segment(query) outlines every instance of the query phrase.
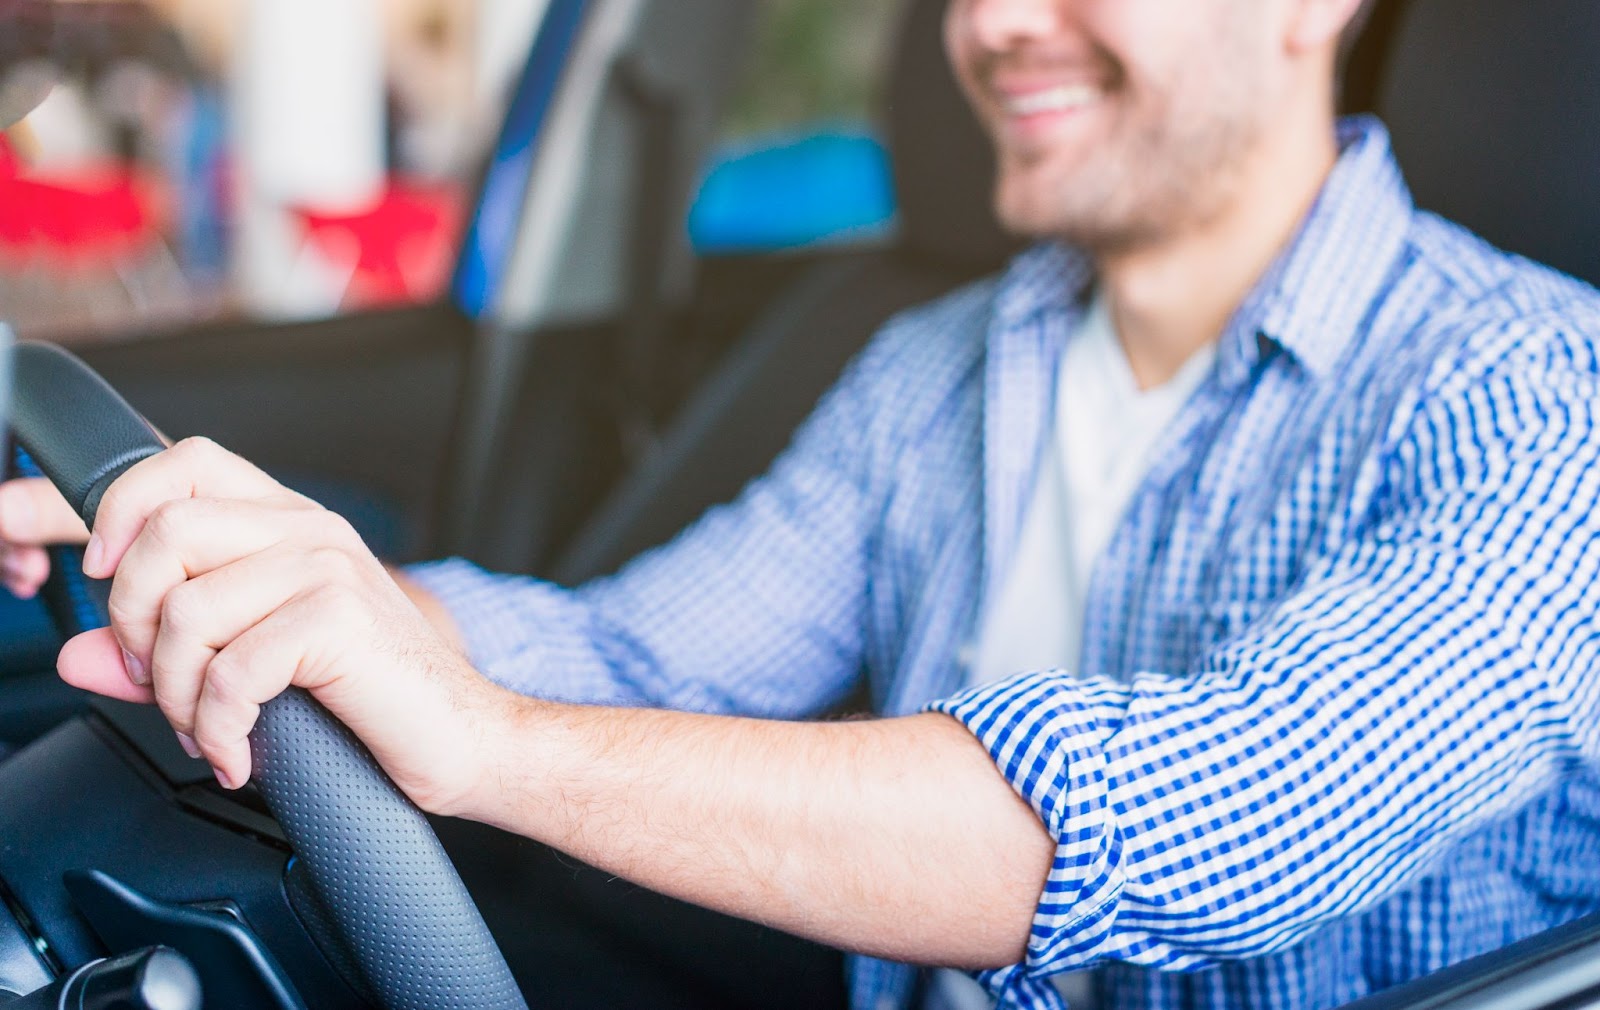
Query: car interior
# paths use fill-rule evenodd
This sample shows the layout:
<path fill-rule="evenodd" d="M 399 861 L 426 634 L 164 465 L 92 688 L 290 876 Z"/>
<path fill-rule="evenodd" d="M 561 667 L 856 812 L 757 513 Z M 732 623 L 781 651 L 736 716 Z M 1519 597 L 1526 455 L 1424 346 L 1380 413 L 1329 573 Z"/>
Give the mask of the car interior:
<path fill-rule="evenodd" d="M 756 29 L 754 7 L 739 0 L 549 0 L 493 148 L 447 295 L 436 303 L 305 322 L 202 324 L 83 348 L 82 358 L 161 432 L 208 435 L 349 518 L 381 557 L 400 563 L 457 554 L 492 568 L 574 584 L 614 571 L 759 475 L 852 356 L 890 316 L 999 269 L 1021 244 L 1001 231 L 989 211 L 990 153 L 945 63 L 939 32 L 945 0 L 905 0 L 880 84 L 879 125 L 890 152 L 899 216 L 887 240 L 697 257 L 681 225 L 740 67 L 734 59 Z M 164 942 L 191 956 L 212 1006 L 515 1005 L 451 994 L 397 997 L 375 981 L 350 931 L 296 896 L 296 834 L 273 797 L 223 795 L 147 712 L 81 697 L 54 677 L 53 652 L 94 589 L 58 583 L 51 607 L 7 603 L 0 700 L 0 881 L 0 989 L 25 994 L 93 959 Z M 1584 0 L 1381 0 L 1346 69 L 1343 107 L 1384 118 L 1418 201 L 1506 247 L 1600 284 L 1600 202 L 1590 178 L 1600 159 L 1600 88 L 1590 66 L 1600 7 Z M 671 1006 L 842 1006 L 843 971 L 838 953 L 651 894 L 482 825 L 434 821 L 436 832 L 529 1004 L 563 1003 L 587 985 L 592 1001 Z M 1359 1002 L 1359 1007 L 1600 1007 L 1600 914 Z"/>

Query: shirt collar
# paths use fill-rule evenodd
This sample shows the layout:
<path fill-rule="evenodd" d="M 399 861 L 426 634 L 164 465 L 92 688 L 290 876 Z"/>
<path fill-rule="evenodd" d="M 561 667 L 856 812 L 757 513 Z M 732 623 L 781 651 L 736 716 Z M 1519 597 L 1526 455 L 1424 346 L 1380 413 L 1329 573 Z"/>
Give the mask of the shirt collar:
<path fill-rule="evenodd" d="M 1373 305 L 1402 250 L 1414 216 L 1414 205 L 1391 150 L 1388 132 L 1374 117 L 1352 117 L 1339 122 L 1340 157 L 1297 235 L 1246 300 L 1225 334 L 1219 352 L 1247 370 L 1260 358 L 1262 338 L 1278 345 L 1315 375 L 1324 376 L 1339 360 Z"/>
<path fill-rule="evenodd" d="M 996 295 L 995 317 L 1002 328 L 1012 329 L 1040 316 L 1054 312 L 1080 313 L 1086 306 L 1088 297 L 1093 288 L 1094 270 L 1091 260 L 1078 249 L 1058 243 L 1041 243 L 1030 248 L 1014 258 L 1006 271 Z"/>
<path fill-rule="evenodd" d="M 1315 375 L 1327 374 L 1354 336 L 1401 251 L 1414 214 L 1414 206 L 1391 150 L 1388 133 L 1376 118 L 1363 116 L 1343 119 L 1338 125 L 1339 158 L 1298 232 L 1242 304 L 1222 336 L 1217 363 L 1226 384 L 1244 380 L 1272 344 L 1282 349 Z M 1034 246 L 1014 260 L 997 291 L 996 320 L 1007 329 L 1047 312 L 1081 313 L 1093 285 L 1093 265 L 1082 251 L 1055 242 Z"/>

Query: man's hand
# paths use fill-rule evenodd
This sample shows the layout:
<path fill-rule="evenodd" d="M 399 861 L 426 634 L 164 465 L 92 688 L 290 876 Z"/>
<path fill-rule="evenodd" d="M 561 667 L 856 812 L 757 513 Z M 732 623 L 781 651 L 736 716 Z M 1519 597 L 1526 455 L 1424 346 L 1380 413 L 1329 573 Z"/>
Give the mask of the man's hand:
<path fill-rule="evenodd" d="M 44 547 L 56 544 L 84 544 L 90 534 L 73 508 L 48 480 L 40 478 L 23 478 L 0 483 L 0 583 L 18 598 L 27 599 L 36 595 L 49 575 L 50 563 Z"/>
<path fill-rule="evenodd" d="M 247 462 L 202 439 L 189 439 L 137 465 L 112 485 L 103 499 L 85 553 L 85 574 L 114 578 L 109 605 L 112 626 L 68 641 L 58 661 L 62 678 L 77 686 L 125 700 L 156 701 L 189 751 L 210 761 L 223 785 L 238 788 L 251 773 L 247 738 L 262 705 L 291 685 L 307 689 L 362 739 L 401 789 L 426 810 L 452 813 L 478 777 L 478 717 L 504 703 L 504 692 L 485 681 L 433 628 L 343 519 L 282 486 Z"/>

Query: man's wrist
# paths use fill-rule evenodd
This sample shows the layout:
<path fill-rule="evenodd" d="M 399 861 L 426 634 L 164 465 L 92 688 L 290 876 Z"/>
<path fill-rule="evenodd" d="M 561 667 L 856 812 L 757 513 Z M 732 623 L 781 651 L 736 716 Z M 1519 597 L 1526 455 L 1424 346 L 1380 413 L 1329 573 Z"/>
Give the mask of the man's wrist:
<path fill-rule="evenodd" d="M 457 651 L 464 655 L 468 654 L 465 636 L 449 610 L 436 596 L 399 568 L 386 563 L 385 567 L 396 584 L 441 637 Z"/>
<path fill-rule="evenodd" d="M 542 711 L 554 704 L 520 694 L 483 679 L 481 683 L 481 695 L 472 706 L 474 713 L 465 726 L 472 755 L 470 778 L 458 792 L 459 799 L 447 814 L 529 834 L 528 818 L 530 811 L 539 809 L 530 791 L 539 769 L 547 767 L 548 760 L 541 756 L 543 736 L 539 727 Z"/>

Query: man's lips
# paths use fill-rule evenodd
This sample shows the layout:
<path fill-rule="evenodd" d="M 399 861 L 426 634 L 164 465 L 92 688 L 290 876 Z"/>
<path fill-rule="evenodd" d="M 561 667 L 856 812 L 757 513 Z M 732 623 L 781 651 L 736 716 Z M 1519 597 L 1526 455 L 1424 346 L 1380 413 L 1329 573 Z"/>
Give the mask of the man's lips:
<path fill-rule="evenodd" d="M 1083 83 L 1069 83 L 1030 88 L 999 88 L 994 92 L 998 108 L 1009 117 L 1024 118 L 1073 112 L 1097 104 L 1104 96 L 1104 90 L 1098 85 Z"/>

